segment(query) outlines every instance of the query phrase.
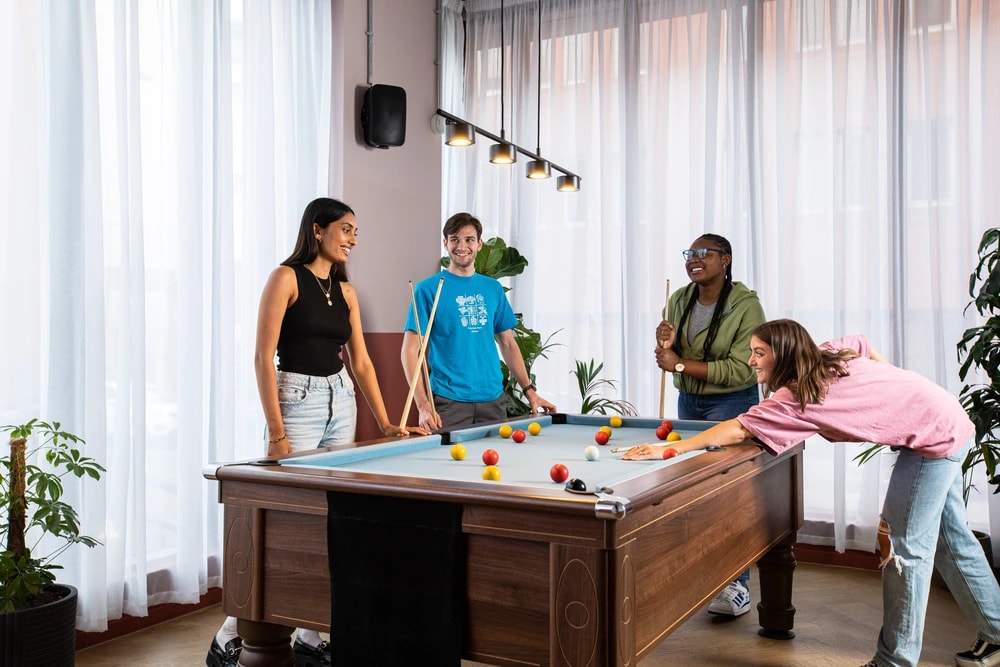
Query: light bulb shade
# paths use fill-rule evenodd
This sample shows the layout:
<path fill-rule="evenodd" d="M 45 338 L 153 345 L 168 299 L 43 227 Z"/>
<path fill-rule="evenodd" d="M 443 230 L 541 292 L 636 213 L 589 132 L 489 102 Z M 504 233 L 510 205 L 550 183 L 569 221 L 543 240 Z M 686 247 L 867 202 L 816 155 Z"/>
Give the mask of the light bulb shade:
<path fill-rule="evenodd" d="M 445 143 L 450 146 L 467 146 L 475 144 L 476 139 L 474 126 L 468 123 L 450 122 L 446 125 L 445 137 L 446 136 Z"/>
<path fill-rule="evenodd" d="M 566 174 L 558 177 L 557 180 L 557 190 L 563 192 L 577 192 L 580 188 L 580 180 L 579 176 Z"/>
<path fill-rule="evenodd" d="M 551 175 L 551 168 L 550 163 L 546 160 L 538 159 L 540 160 L 533 160 L 528 162 L 526 168 L 526 176 L 530 179 L 548 179 Z"/>
<path fill-rule="evenodd" d="M 513 144 L 509 142 L 501 142 L 490 147 L 490 162 L 494 164 L 512 164 L 517 162 L 517 151 Z"/>

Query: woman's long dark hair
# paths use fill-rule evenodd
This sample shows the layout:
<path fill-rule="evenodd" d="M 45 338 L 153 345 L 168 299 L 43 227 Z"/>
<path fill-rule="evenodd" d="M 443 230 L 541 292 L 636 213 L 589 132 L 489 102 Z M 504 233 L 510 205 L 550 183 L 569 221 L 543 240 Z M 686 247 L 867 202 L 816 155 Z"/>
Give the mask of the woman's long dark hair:
<path fill-rule="evenodd" d="M 708 233 L 695 239 L 708 241 L 716 245 L 724 254 L 729 256 L 730 260 L 727 265 L 722 289 L 714 310 L 702 352 L 700 361 L 711 361 L 711 348 L 718 334 L 728 298 L 733 288 L 732 269 L 732 248 L 730 242 L 720 235 Z M 673 349 L 680 356 L 681 351 L 680 336 L 686 335 L 685 326 L 700 294 L 700 288 L 696 283 L 690 297 L 682 313 L 680 321 L 677 327 L 677 335 Z M 693 393 L 698 393 L 704 385 L 704 381 L 698 379 Z"/>
<path fill-rule="evenodd" d="M 354 214 L 353 209 L 341 201 L 326 197 L 315 199 L 307 205 L 303 213 L 295 247 L 291 255 L 280 264 L 288 266 L 308 264 L 316 259 L 319 253 L 319 246 L 313 228 L 314 224 L 325 230 L 331 224 L 338 222 L 348 214 Z M 330 274 L 333 279 L 339 282 L 346 282 L 348 278 L 346 270 L 346 264 L 342 262 L 334 262 L 331 268 Z"/>
<path fill-rule="evenodd" d="M 774 367 L 768 375 L 768 391 L 773 392 L 783 387 L 788 388 L 798 401 L 802 410 L 809 404 L 820 404 L 825 397 L 830 380 L 849 375 L 845 362 L 860 356 L 855 351 L 847 349 L 835 351 L 821 350 L 803 326 L 794 320 L 779 319 L 766 322 L 755 329 L 752 335 L 771 348 L 774 359 Z"/>

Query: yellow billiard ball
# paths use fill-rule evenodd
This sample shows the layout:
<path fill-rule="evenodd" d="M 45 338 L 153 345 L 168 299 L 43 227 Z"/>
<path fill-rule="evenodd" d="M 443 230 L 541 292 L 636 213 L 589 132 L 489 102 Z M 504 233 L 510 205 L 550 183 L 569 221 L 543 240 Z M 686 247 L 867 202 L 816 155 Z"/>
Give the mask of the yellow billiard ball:
<path fill-rule="evenodd" d="M 675 431 L 671 431 L 667 436 L 666 441 L 678 441 L 682 439 L 681 435 Z"/>
<path fill-rule="evenodd" d="M 508 424 L 503 424 L 499 429 L 499 434 L 502 438 L 506 438 L 510 437 L 513 431 L 512 427 Z"/>
<path fill-rule="evenodd" d="M 450 454 L 453 459 L 459 461 L 464 459 L 466 455 L 466 449 L 464 445 L 460 444 L 454 444 L 450 449 Z"/>
<path fill-rule="evenodd" d="M 610 418 L 609 422 L 611 427 L 616 428 L 621 427 L 623 423 L 622 417 L 615 415 Z"/>
<path fill-rule="evenodd" d="M 483 469 L 482 474 L 482 479 L 489 481 L 499 481 L 501 478 L 501 474 L 500 470 L 497 466 L 493 465 L 488 465 Z"/>
<path fill-rule="evenodd" d="M 612 431 L 611 427 L 604 425 L 606 426 L 602 426 L 597 430 L 605 432 L 609 437 L 612 435 Z"/>
<path fill-rule="evenodd" d="M 531 422 L 527 428 L 529 434 L 535 436 L 539 434 L 542 429 L 540 424 L 536 422 Z"/>

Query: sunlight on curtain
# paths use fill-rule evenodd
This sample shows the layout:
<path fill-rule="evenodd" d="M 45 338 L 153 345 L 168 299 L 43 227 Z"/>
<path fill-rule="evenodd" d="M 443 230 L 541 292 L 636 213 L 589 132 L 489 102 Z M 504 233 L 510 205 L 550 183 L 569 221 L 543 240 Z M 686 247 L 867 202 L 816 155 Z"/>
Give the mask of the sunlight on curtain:
<path fill-rule="evenodd" d="M 215 487 L 200 474 L 205 464 L 262 453 L 263 425 L 251 366 L 258 294 L 267 276 L 293 242 L 303 202 L 328 191 L 332 32 L 329 0 L 289 3 L 160 3 L 102 0 L 90 3 L 4 3 L 0 9 L 3 150 L 14 159 L 0 161 L 0 198 L 5 208 L 0 243 L 6 249 L 0 310 L 12 317 L 0 331 L 0 375 L 17 380 L 0 385 L 0 422 L 9 423 L 39 416 L 55 419 L 87 440 L 86 451 L 110 469 L 101 484 L 68 485 L 67 495 L 81 507 L 85 533 L 99 537 L 104 547 L 71 550 L 59 578 L 80 588 L 79 629 L 98 632 L 124 613 L 143 616 L 153 603 L 195 603 L 209 586 L 220 585 L 221 530 Z"/>
<path fill-rule="evenodd" d="M 467 149 L 445 149 L 446 166 L 462 172 L 460 187 L 445 179 L 446 212 L 468 209 L 483 217 L 487 236 L 500 234 L 531 262 L 523 277 L 511 279 L 511 299 L 530 327 L 562 344 L 534 366 L 544 393 L 569 413 L 580 407 L 571 371 L 574 359 L 602 361 L 624 397 L 649 416 L 659 413 L 659 372 L 653 360 L 654 335 L 669 279 L 675 290 L 688 283 L 680 251 L 704 231 L 725 235 L 734 245 L 734 278 L 757 290 L 768 316 L 799 319 L 818 341 L 863 332 L 895 363 L 925 375 L 958 394 L 956 342 L 973 319 L 963 313 L 977 240 L 991 222 L 984 183 L 1000 166 L 1000 136 L 987 120 L 1000 114 L 996 85 L 1000 34 L 995 1 L 948 0 L 932 3 L 882 0 L 800 1 L 655 0 L 641 2 L 546 0 L 542 8 L 542 45 L 537 45 L 538 2 L 528 0 L 505 1 L 507 125 L 512 141 L 533 147 L 537 136 L 543 154 L 583 175 L 581 193 L 556 193 L 550 182 L 526 182 L 522 164 L 502 168 L 488 163 L 488 140 Z M 812 439 L 807 446 L 804 541 L 869 551 L 893 456 L 889 452 L 860 469 L 852 459 L 863 447 Z M 445 78 L 464 81 L 463 117 L 496 132 L 500 124 L 500 0 L 466 0 L 465 51 L 445 45 Z M 1000 503 L 989 511 L 985 482 L 970 504 L 970 524 L 1000 536 Z M 537 54 L 542 54 L 541 99 L 536 98 Z M 675 412 L 676 396 L 668 390 L 666 413 Z"/>

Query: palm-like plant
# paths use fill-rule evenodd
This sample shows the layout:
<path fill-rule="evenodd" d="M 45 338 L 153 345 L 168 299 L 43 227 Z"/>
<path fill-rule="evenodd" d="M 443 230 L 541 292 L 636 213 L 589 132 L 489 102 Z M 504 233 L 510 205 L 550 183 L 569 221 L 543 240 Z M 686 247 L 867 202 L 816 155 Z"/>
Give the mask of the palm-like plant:
<path fill-rule="evenodd" d="M 577 359 L 575 371 L 570 371 L 576 376 L 582 401 L 579 414 L 588 414 L 597 413 L 606 415 L 610 412 L 628 416 L 636 416 L 638 412 L 634 405 L 627 401 L 619 399 L 610 399 L 601 395 L 600 391 L 605 388 L 615 389 L 616 383 L 612 380 L 600 378 L 600 374 L 603 369 L 603 362 L 596 365 L 593 359 L 586 363 Z"/>
<path fill-rule="evenodd" d="M 9 432 L 10 455 L 0 458 L 0 540 L 5 546 L 0 555 L 0 613 L 18 611 L 50 601 L 45 595 L 55 582 L 54 570 L 62 568 L 54 561 L 73 544 L 83 544 L 91 548 L 99 543 L 94 538 L 80 535 L 79 517 L 75 509 L 64 501 L 62 478 L 68 475 L 98 479 L 105 469 L 93 459 L 82 455 L 76 445 L 84 443 L 83 439 L 61 429 L 60 423 L 32 419 L 24 424 L 1 426 L 0 432 Z M 62 542 L 52 553 L 39 557 L 31 552 L 45 534 L 56 538 Z M 29 463 L 38 452 L 44 452 L 46 468 Z M 33 435 L 38 438 L 37 444 L 29 451 L 28 446 Z M 29 546 L 28 537 L 36 538 Z"/>
<path fill-rule="evenodd" d="M 1000 459 L 1000 227 L 985 230 L 978 248 L 978 262 L 969 279 L 969 294 L 972 299 L 965 309 L 973 308 L 985 319 L 982 325 L 967 329 L 957 345 L 960 366 L 959 377 L 963 381 L 981 371 L 988 382 L 970 381 L 962 387 L 960 396 L 963 406 L 976 428 L 976 441 L 969 451 L 962 464 L 965 498 L 967 503 L 972 484 L 972 473 L 977 466 L 983 465 L 988 483 L 996 488 L 993 493 L 1000 493 L 1000 478 L 997 474 L 997 464 Z"/>

